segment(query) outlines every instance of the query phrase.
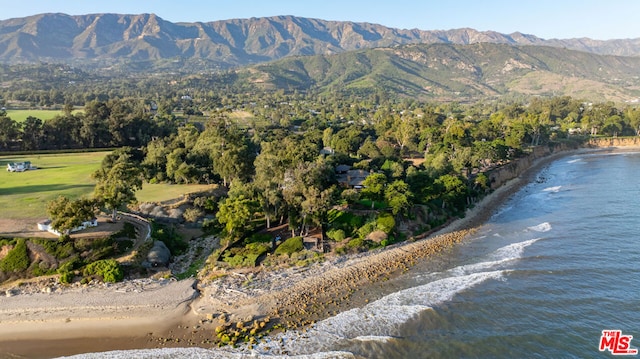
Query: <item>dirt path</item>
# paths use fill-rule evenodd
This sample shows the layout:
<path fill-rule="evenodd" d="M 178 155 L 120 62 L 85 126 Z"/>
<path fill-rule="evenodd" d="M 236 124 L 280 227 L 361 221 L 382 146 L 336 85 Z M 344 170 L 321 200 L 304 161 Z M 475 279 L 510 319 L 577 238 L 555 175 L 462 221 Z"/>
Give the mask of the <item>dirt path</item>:
<path fill-rule="evenodd" d="M 149 223 L 142 218 L 137 216 L 124 213 L 120 213 L 121 218 L 120 222 L 124 223 L 126 222 L 132 224 L 135 228 L 136 234 L 136 238 L 133 247 L 125 254 L 115 259 L 121 263 L 125 263 L 133 261 L 137 257 L 137 252 L 141 245 L 146 242 L 150 238 L 151 234 L 151 227 Z"/>

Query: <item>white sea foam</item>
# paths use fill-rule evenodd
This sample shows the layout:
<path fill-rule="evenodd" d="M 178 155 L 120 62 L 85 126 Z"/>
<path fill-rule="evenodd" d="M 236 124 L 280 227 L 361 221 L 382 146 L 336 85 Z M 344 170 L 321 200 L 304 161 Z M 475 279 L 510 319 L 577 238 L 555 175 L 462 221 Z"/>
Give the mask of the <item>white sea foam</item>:
<path fill-rule="evenodd" d="M 359 336 L 355 338 L 354 339 L 354 340 L 361 341 L 365 342 L 366 341 L 380 342 L 385 343 L 395 339 L 395 337 L 387 336 Z"/>
<path fill-rule="evenodd" d="M 263 359 L 278 359 L 282 358 L 293 359 L 328 359 L 339 358 L 352 359 L 356 357 L 351 353 L 345 352 L 330 352 L 316 353 L 308 355 L 296 355 L 292 356 L 286 355 L 274 355 L 255 352 L 247 353 L 233 353 L 219 349 L 189 348 L 164 348 L 160 349 L 131 350 L 123 351 L 114 351 L 98 353 L 92 353 L 82 354 L 60 358 L 79 359 L 195 359 L 246 359 L 250 358 Z"/>
<path fill-rule="evenodd" d="M 459 276 L 452 276 L 441 279 L 419 286 L 396 292 L 384 297 L 361 308 L 355 308 L 319 322 L 303 334 L 296 332 L 289 332 L 281 334 L 267 343 L 259 345 L 257 349 L 274 353 L 288 352 L 293 353 L 315 353 L 329 350 L 344 341 L 376 338 L 380 340 L 398 335 L 402 325 L 423 312 L 430 309 L 434 306 L 451 300 L 456 294 L 490 279 L 499 280 L 503 275 L 504 271 L 492 271 Z"/>
<path fill-rule="evenodd" d="M 485 270 L 498 267 L 510 261 L 514 260 L 514 258 L 506 258 L 494 261 L 489 261 L 464 265 L 453 268 L 446 272 L 456 276 L 469 275 L 467 274 L 476 273 Z"/>
<path fill-rule="evenodd" d="M 524 249 L 529 246 L 541 239 L 542 238 L 536 238 L 524 241 L 515 243 L 502 247 L 495 251 L 496 256 L 508 259 L 514 259 L 521 258 L 524 253 Z"/>
<path fill-rule="evenodd" d="M 583 160 L 580 158 L 576 158 L 578 159 L 575 159 L 567 161 L 567 163 L 573 163 L 580 162 Z"/>
<path fill-rule="evenodd" d="M 562 187 L 563 186 L 552 186 L 554 187 L 549 187 L 542 190 L 545 192 L 558 193 Z"/>
<path fill-rule="evenodd" d="M 418 304 L 417 292 L 414 294 L 411 287 L 407 293 L 406 291 L 397 292 L 361 308 L 355 308 L 344 312 L 320 322 L 315 326 L 314 331 L 345 339 L 354 338 L 359 336 L 370 335 L 380 336 L 389 335 L 391 331 L 396 331 L 399 326 L 413 318 L 417 314 L 431 308 L 427 305 Z M 398 294 L 405 295 L 404 300 L 390 297 Z"/>
<path fill-rule="evenodd" d="M 459 266 L 451 269 L 447 272 L 458 276 L 498 268 L 503 265 L 514 260 L 516 260 L 522 257 L 524 253 L 524 249 L 539 240 L 539 238 L 529 240 L 515 243 L 500 248 L 488 256 L 491 260 Z"/>
<path fill-rule="evenodd" d="M 549 222 L 545 222 L 535 226 L 527 227 L 530 230 L 537 232 L 547 232 L 551 230 L 552 228 L 551 224 Z"/>
<path fill-rule="evenodd" d="M 499 207 L 491 217 L 492 219 L 501 216 L 502 214 L 507 212 L 513 209 L 513 206 L 511 205 L 509 206 L 505 206 Z"/>

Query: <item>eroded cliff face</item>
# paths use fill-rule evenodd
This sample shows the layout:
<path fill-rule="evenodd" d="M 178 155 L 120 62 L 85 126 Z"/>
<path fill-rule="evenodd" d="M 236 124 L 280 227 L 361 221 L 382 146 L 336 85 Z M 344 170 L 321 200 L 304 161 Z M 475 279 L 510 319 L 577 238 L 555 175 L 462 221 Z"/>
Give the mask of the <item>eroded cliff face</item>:
<path fill-rule="evenodd" d="M 529 156 L 520 158 L 487 173 L 490 183 L 491 190 L 498 188 L 510 180 L 518 177 L 528 169 L 539 159 L 548 156 L 560 153 L 564 151 L 577 149 L 563 144 L 552 148 L 545 146 L 536 147 Z M 589 140 L 583 147 L 592 148 L 597 148 L 634 147 L 640 147 L 640 136 L 635 137 L 603 138 Z"/>
<path fill-rule="evenodd" d="M 603 148 L 610 147 L 640 147 L 640 136 L 636 136 L 634 137 L 607 138 L 591 139 L 588 143 L 589 147 Z"/>
<path fill-rule="evenodd" d="M 548 156 L 553 153 L 563 149 L 559 148 L 553 151 L 548 146 L 539 146 L 541 147 L 536 147 L 532 153 L 526 157 L 522 157 L 487 173 L 489 180 L 491 189 L 493 190 L 498 188 L 510 180 L 519 176 L 532 166 L 534 162 L 540 158 Z"/>

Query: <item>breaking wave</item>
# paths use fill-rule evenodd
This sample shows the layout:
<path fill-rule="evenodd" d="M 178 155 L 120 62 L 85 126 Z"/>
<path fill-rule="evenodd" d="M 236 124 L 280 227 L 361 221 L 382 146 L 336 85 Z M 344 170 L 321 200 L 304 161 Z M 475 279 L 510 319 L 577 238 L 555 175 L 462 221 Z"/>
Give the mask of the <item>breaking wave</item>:
<path fill-rule="evenodd" d="M 537 232 L 547 232 L 551 230 L 552 228 L 551 224 L 549 222 L 545 222 L 535 226 L 527 227 L 530 230 Z"/>

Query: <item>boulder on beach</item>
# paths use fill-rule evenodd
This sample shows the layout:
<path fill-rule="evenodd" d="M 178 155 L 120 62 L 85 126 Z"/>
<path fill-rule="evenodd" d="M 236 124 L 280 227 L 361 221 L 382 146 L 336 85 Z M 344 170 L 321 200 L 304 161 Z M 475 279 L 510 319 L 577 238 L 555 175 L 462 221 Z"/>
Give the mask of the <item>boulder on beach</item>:
<path fill-rule="evenodd" d="M 168 266 L 170 259 L 171 255 L 170 251 L 163 241 L 156 240 L 153 246 L 149 252 L 147 256 L 147 260 L 151 266 L 156 267 L 164 267 Z"/>
<path fill-rule="evenodd" d="M 379 243 L 383 240 L 387 239 L 388 237 L 387 233 L 383 232 L 385 231 L 378 230 L 376 230 L 367 235 L 366 239 Z"/>

